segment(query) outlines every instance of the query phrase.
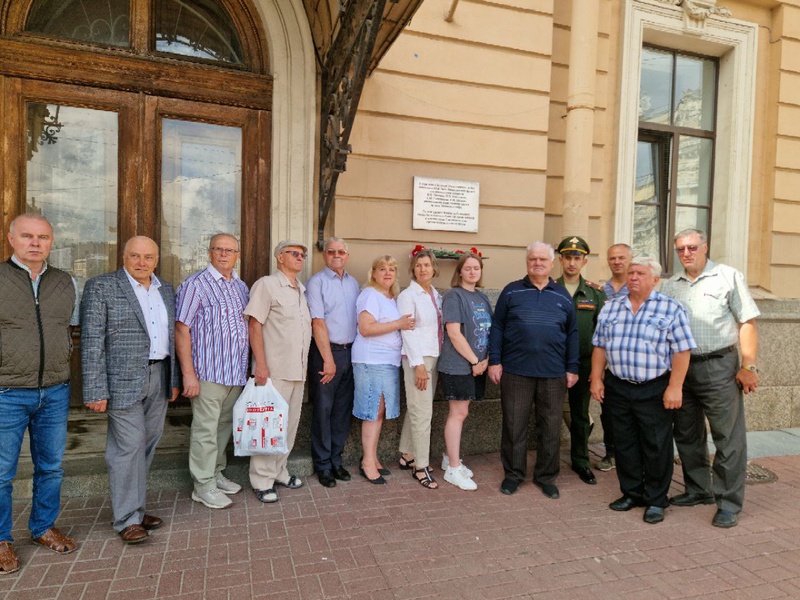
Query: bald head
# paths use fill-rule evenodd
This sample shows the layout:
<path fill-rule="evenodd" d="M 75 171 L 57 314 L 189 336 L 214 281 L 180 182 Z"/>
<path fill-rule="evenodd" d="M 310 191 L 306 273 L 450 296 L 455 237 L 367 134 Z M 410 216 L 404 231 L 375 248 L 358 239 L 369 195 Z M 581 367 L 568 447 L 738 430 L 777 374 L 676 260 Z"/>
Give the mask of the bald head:
<path fill-rule="evenodd" d="M 139 283 L 148 288 L 152 280 L 152 276 L 158 263 L 159 255 L 159 250 L 155 241 L 148 237 L 144 236 L 136 236 L 129 239 L 125 244 L 123 252 L 123 263 L 125 269 L 131 277 Z"/>

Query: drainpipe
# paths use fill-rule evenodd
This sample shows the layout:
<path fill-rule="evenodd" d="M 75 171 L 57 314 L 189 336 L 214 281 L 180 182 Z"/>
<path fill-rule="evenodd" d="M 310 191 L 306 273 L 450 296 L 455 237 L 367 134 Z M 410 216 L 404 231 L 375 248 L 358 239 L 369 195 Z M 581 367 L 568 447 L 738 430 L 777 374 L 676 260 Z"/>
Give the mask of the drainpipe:
<path fill-rule="evenodd" d="M 563 222 L 562 234 L 586 236 L 589 229 L 589 208 L 591 204 L 591 178 L 593 127 L 595 99 L 596 61 L 599 4 L 598 0 L 572 0 L 572 19 L 570 35 L 568 86 L 564 177 Z"/>
<path fill-rule="evenodd" d="M 459 0 L 452 0 L 451 5 L 449 11 L 446 13 L 444 21 L 448 22 L 453 22 L 454 16 Z"/>

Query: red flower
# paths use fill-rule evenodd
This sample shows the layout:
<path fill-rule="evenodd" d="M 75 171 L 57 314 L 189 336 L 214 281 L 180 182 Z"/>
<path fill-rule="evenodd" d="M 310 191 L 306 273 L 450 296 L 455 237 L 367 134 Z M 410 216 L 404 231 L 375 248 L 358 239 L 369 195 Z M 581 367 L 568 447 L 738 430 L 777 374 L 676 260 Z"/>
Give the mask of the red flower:
<path fill-rule="evenodd" d="M 464 251 L 462 250 L 456 250 L 455 253 L 458 254 L 464 254 Z"/>
<path fill-rule="evenodd" d="M 482 253 L 478 251 L 479 250 L 475 247 L 471 247 L 473 248 L 470 248 L 470 252 L 477 255 L 477 256 L 482 257 Z"/>
<path fill-rule="evenodd" d="M 410 254 L 410 258 L 412 258 L 421 251 L 425 249 L 424 245 L 418 244 L 413 248 L 413 249 Z"/>

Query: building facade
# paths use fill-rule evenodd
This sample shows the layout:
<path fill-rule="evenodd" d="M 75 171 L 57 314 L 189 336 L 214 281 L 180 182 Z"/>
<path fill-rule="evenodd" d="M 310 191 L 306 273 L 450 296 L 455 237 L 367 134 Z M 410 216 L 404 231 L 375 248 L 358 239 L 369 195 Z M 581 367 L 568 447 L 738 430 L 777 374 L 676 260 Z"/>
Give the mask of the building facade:
<path fill-rule="evenodd" d="M 415 244 L 449 251 L 476 247 L 488 258 L 485 284 L 495 290 L 523 273 L 522 248 L 537 238 L 555 243 L 568 233 L 586 237 L 593 251 L 588 277 L 606 279 L 605 248 L 623 241 L 673 267 L 672 234 L 693 225 L 710 231 L 710 257 L 743 270 L 758 297 L 789 302 L 767 307 L 779 333 L 797 325 L 796 300 L 800 291 L 800 0 L 135 0 L 0 0 L 0 188 L 3 200 L 3 239 L 11 219 L 24 211 L 43 212 L 54 224 L 58 242 L 51 261 L 82 281 L 121 264 L 120 242 L 137 233 L 153 236 L 161 245 L 160 275 L 175 284 L 204 264 L 209 235 L 229 231 L 242 238 L 241 273 L 249 283 L 272 269 L 270 247 L 283 238 L 301 239 L 311 246 L 331 233 L 351 242 L 351 272 L 362 275 L 375 255 L 389 253 L 404 261 Z M 414 177 L 478 183 L 477 232 L 414 228 Z M 780 423 L 800 425 L 799 364 L 776 383 L 789 413 Z M 307 276 L 323 264 L 317 250 L 307 267 Z M 450 274 L 446 263 L 440 281 L 445 288 Z"/>

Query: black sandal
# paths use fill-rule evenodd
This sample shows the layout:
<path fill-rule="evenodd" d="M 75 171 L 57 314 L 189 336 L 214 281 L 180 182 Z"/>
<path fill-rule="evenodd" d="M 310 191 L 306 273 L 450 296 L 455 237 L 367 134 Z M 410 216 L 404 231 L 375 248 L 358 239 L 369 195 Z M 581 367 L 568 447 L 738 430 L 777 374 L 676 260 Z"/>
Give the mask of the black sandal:
<path fill-rule="evenodd" d="M 414 470 L 413 464 L 414 466 L 415 458 L 410 459 L 406 459 L 401 455 L 398 461 L 398 465 L 401 470 Z"/>
<path fill-rule="evenodd" d="M 432 476 L 428 467 L 425 467 L 421 469 L 412 469 L 412 477 L 418 481 L 422 486 L 428 489 L 438 489 L 438 483 Z M 422 478 L 417 477 L 418 472 L 424 474 L 424 477 Z"/>

